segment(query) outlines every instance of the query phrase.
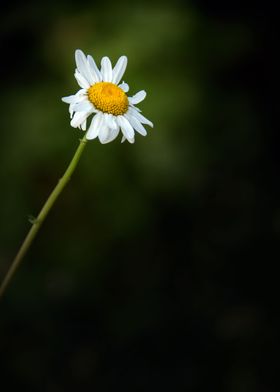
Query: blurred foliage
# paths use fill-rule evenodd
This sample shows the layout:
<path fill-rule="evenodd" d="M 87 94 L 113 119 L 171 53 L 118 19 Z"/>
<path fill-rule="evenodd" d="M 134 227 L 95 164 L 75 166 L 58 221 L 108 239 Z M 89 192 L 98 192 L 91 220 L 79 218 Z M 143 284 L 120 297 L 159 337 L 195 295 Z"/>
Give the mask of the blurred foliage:
<path fill-rule="evenodd" d="M 276 278 L 269 266 L 277 256 L 280 227 L 279 187 L 275 178 L 279 168 L 278 154 L 267 99 L 265 42 L 269 20 L 261 7 L 247 8 L 241 3 L 173 2 L 84 1 L 16 2 L 4 4 L 1 16 L 1 163 L 0 275 L 4 275 L 29 227 L 28 214 L 36 215 L 75 151 L 81 132 L 70 127 L 67 106 L 61 102 L 61 97 L 75 92 L 77 87 L 74 77 L 74 52 L 77 47 L 92 55 L 98 63 L 107 54 L 115 63 L 120 55 L 127 54 L 129 61 L 124 79 L 129 85 L 131 95 L 142 89 L 147 90 L 147 98 L 141 105 L 144 115 L 155 124 L 146 137 L 137 136 L 135 145 L 121 144 L 119 139 L 107 145 L 101 145 L 96 141 L 89 143 L 76 172 L 51 213 L 0 306 L 0 351 L 4 364 L 1 368 L 2 385 L 9 383 L 5 390 L 26 388 L 30 391 L 94 390 L 109 391 L 124 387 L 134 391 L 150 390 L 255 392 L 275 390 L 271 381 L 275 368 L 271 360 L 276 333 L 270 312 L 276 305 Z"/>

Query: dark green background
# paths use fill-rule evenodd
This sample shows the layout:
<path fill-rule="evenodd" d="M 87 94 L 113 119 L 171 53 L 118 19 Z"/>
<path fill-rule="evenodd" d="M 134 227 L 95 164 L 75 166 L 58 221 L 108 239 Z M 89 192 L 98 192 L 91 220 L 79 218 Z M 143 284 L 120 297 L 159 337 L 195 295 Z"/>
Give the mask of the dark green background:
<path fill-rule="evenodd" d="M 273 376 L 277 368 L 275 353 L 278 278 L 273 269 L 279 257 L 280 212 L 279 197 L 279 140 L 276 136 L 272 119 L 273 107 L 269 89 L 276 73 L 268 46 L 271 39 L 270 18 L 274 13 L 267 5 L 258 3 L 193 1 L 188 3 L 175 0 L 170 2 L 148 1 L 138 2 L 52 1 L 39 4 L 34 1 L 6 3 L 1 11 L 1 59 L 0 272 L 1 280 L 29 228 L 28 215 L 36 215 L 70 160 L 83 133 L 69 126 L 68 105 L 61 103 L 61 97 L 75 92 L 78 88 L 74 78 L 74 52 L 77 47 L 92 55 L 98 63 L 106 54 L 115 62 L 123 53 L 129 57 L 128 69 L 124 76 L 132 95 L 142 89 L 147 90 L 147 99 L 138 106 L 155 125 L 146 138 L 137 135 L 135 145 L 121 144 L 119 139 L 105 146 L 94 140 L 88 144 L 75 174 L 49 216 L 0 305 L 0 366 L 1 391 L 19 390 L 56 392 L 61 391 L 189 391 L 268 392 L 276 390 Z"/>

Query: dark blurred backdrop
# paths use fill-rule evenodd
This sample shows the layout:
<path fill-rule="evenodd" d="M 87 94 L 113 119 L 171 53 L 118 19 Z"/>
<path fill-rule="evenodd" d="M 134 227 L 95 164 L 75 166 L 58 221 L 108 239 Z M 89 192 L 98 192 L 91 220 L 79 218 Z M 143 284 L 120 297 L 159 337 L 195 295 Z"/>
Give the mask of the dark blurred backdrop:
<path fill-rule="evenodd" d="M 124 79 L 128 83 L 132 94 L 142 89 L 147 90 L 147 99 L 140 105 L 144 115 L 153 121 L 154 127 L 145 138 L 138 136 L 135 145 L 121 144 L 119 139 L 108 145 L 101 145 L 96 141 L 89 143 L 74 176 L 53 209 L 0 305 L 0 369 L 1 391 L 21 390 L 50 392 L 67 391 L 179 391 L 271 392 L 277 390 L 273 378 L 277 373 L 278 276 L 273 268 L 279 260 L 280 212 L 279 163 L 279 139 L 274 131 L 272 89 L 276 73 L 270 48 L 273 38 L 271 4 L 210 1 L 147 1 L 137 2 L 108 0 L 104 2 L 90 1 L 6 2 L 1 9 L 1 113 L 0 274 L 1 280 L 29 228 L 28 215 L 36 215 L 73 155 L 82 132 L 70 127 L 67 106 L 61 102 L 61 97 L 75 92 L 78 88 L 74 78 L 74 52 L 77 47 L 93 55 L 97 62 L 106 54 L 115 62 L 124 53 L 130 61 Z"/>

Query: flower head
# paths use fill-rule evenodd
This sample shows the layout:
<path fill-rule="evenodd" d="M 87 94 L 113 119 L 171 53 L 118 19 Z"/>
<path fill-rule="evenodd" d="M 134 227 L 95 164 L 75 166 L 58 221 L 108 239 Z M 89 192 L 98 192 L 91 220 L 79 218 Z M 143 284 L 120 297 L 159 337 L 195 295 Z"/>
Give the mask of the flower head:
<path fill-rule="evenodd" d="M 147 134 L 143 124 L 153 127 L 153 123 L 143 116 L 140 109 L 134 106 L 146 98 L 146 91 L 140 91 L 132 97 L 126 96 L 129 89 L 128 84 L 124 82 L 120 83 L 127 65 L 127 56 L 121 56 L 113 69 L 109 57 L 103 57 L 101 61 L 101 69 L 99 70 L 90 54 L 86 57 L 82 50 L 76 50 L 75 54 L 76 64 L 77 67 L 74 75 L 81 89 L 74 95 L 62 98 L 62 101 L 68 103 L 72 127 L 87 130 L 86 136 L 88 140 L 98 137 L 101 143 L 107 143 L 113 141 L 121 131 L 123 135 L 122 142 L 126 140 L 134 144 L 135 135 L 135 131 L 144 136 Z M 87 128 L 87 119 L 92 114 L 94 114 L 88 129 Z"/>

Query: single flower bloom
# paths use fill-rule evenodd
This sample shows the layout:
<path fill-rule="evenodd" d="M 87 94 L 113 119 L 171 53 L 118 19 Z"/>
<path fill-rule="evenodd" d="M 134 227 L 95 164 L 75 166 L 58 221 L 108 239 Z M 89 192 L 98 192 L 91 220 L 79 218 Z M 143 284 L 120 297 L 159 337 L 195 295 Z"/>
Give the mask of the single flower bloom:
<path fill-rule="evenodd" d="M 101 69 L 99 70 L 91 55 L 86 56 L 81 50 L 76 50 L 75 57 L 77 67 L 74 75 L 81 89 L 74 95 L 62 98 L 62 101 L 69 104 L 69 109 L 72 127 L 87 130 L 86 138 L 89 140 L 95 139 L 97 136 L 102 144 L 108 143 L 114 140 L 121 130 L 123 135 L 122 142 L 128 140 L 131 144 L 135 141 L 135 131 L 146 137 L 147 132 L 143 124 L 153 127 L 153 123 L 143 116 L 140 109 L 135 106 L 146 98 L 146 91 L 140 91 L 132 97 L 126 96 L 129 89 L 128 84 L 124 82 L 120 83 L 127 65 L 127 56 L 121 56 L 113 69 L 109 57 L 103 57 L 101 61 Z M 87 129 L 87 118 L 93 113 L 93 116 L 90 125 Z"/>

